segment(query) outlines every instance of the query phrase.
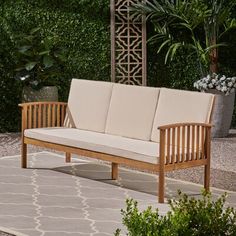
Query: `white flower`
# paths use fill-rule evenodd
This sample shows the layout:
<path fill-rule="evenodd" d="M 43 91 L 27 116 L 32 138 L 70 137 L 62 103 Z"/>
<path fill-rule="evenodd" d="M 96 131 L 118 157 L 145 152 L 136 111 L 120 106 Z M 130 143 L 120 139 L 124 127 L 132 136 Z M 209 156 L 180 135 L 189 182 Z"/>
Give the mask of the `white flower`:
<path fill-rule="evenodd" d="M 224 81 L 226 78 L 226 76 L 224 74 L 220 79 L 220 81 Z"/>
<path fill-rule="evenodd" d="M 20 80 L 23 81 L 30 77 L 29 75 L 27 75 L 20 77 Z"/>
<path fill-rule="evenodd" d="M 196 89 L 199 89 L 198 83 L 196 82 L 195 81 L 194 86 Z"/>
<path fill-rule="evenodd" d="M 202 91 L 207 91 L 205 90 L 214 88 L 220 91 L 225 93 L 225 95 L 230 95 L 228 94 L 236 90 L 236 77 L 228 77 L 228 79 L 225 75 L 221 76 L 220 76 L 215 73 L 211 74 L 213 75 L 208 75 L 199 80 L 194 83 L 194 87 L 199 90 Z"/>
<path fill-rule="evenodd" d="M 227 91 L 227 87 L 225 86 L 223 86 L 221 90 L 222 92 L 226 92 Z"/>
<path fill-rule="evenodd" d="M 214 84 L 216 83 L 216 79 L 212 79 L 211 81 L 213 85 Z"/>

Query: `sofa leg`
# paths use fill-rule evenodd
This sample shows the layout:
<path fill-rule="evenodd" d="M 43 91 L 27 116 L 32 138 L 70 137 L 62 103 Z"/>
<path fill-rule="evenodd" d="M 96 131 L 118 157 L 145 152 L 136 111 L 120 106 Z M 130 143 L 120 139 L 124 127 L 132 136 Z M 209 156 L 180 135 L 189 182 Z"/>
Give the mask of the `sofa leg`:
<path fill-rule="evenodd" d="M 116 180 L 118 177 L 118 164 L 116 163 L 112 163 L 112 171 L 111 176 L 112 174 L 111 178 L 112 176 L 112 180 Z"/>
<path fill-rule="evenodd" d="M 22 143 L 21 154 L 21 167 L 23 168 L 27 168 L 27 145 L 28 144 Z"/>
<path fill-rule="evenodd" d="M 67 151 L 65 155 L 66 157 L 66 163 L 70 163 L 71 161 L 71 153 L 67 153 Z"/>
<path fill-rule="evenodd" d="M 205 171 L 204 176 L 204 187 L 206 191 L 209 191 L 210 189 L 210 165 L 208 164 L 204 166 L 204 173 Z"/>
<path fill-rule="evenodd" d="M 165 179 L 164 172 L 160 171 L 159 174 L 159 190 L 158 194 L 159 192 L 159 197 L 158 199 L 159 203 L 164 203 L 164 191 Z"/>

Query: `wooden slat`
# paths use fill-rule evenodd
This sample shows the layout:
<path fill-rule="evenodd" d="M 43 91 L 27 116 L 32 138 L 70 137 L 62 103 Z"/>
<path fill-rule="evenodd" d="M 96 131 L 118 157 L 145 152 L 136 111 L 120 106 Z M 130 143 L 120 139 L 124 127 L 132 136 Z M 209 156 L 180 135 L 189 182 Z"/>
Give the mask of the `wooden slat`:
<path fill-rule="evenodd" d="M 45 105 L 50 104 L 55 104 L 62 105 L 66 106 L 68 104 L 64 102 L 32 102 L 28 103 L 23 103 L 18 105 L 21 107 L 33 105 L 37 105 L 41 104 L 42 105 L 47 104 Z"/>
<path fill-rule="evenodd" d="M 160 126 L 159 125 L 158 129 L 166 129 L 176 127 L 181 127 L 189 125 L 191 126 L 192 125 L 208 127 L 212 127 L 212 125 L 208 123 L 194 123 L 188 122 L 186 123 L 178 123 L 166 125 Z"/>
<path fill-rule="evenodd" d="M 204 145 L 205 141 L 205 127 L 201 127 L 201 153 L 199 158 L 202 159 L 204 155 L 204 149 L 205 143 Z"/>
<path fill-rule="evenodd" d="M 182 162 L 186 161 L 185 160 L 185 126 L 183 126 L 182 129 Z"/>
<path fill-rule="evenodd" d="M 176 164 L 178 163 L 169 164 L 165 166 L 165 170 L 166 172 L 170 171 L 183 169 L 199 166 L 205 165 L 207 162 L 207 160 L 205 159 L 200 159 L 202 160 L 197 160 L 185 162 L 183 162 Z"/>
<path fill-rule="evenodd" d="M 52 104 L 52 126 L 54 127 L 56 124 L 56 116 L 55 118 L 56 114 L 56 109 L 55 104 Z"/>
<path fill-rule="evenodd" d="M 51 127 L 51 104 L 48 104 L 47 115 L 47 127 Z"/>
<path fill-rule="evenodd" d="M 175 161 L 175 151 L 176 147 L 175 138 L 176 140 L 175 132 L 175 128 L 172 128 L 172 133 L 171 131 L 172 135 L 172 148 L 171 159 L 171 163 L 174 163 Z"/>
<path fill-rule="evenodd" d="M 194 156 L 195 150 L 195 125 L 193 125 L 192 128 L 192 143 L 191 147 L 192 151 L 191 160 L 194 160 L 195 158 L 195 154 Z"/>
<path fill-rule="evenodd" d="M 59 105 L 57 105 L 57 125 L 59 128 L 60 124 L 60 118 L 61 120 L 60 114 L 60 110 L 61 106 Z"/>
<path fill-rule="evenodd" d="M 112 180 L 117 180 L 118 178 L 118 164 L 116 163 L 112 163 L 112 172 L 111 176 Z"/>
<path fill-rule="evenodd" d="M 169 164 L 170 162 L 170 145 L 171 147 L 170 140 L 170 135 L 171 137 L 170 129 L 167 129 L 167 142 L 166 149 L 167 147 L 166 154 L 166 159 L 165 164 Z"/>
<path fill-rule="evenodd" d="M 177 127 L 177 153 L 176 162 L 179 163 L 180 159 L 180 127 Z"/>
<path fill-rule="evenodd" d="M 197 129 L 196 142 L 196 160 L 199 159 L 199 155 L 200 147 L 199 148 L 200 142 L 199 143 L 200 135 L 200 127 L 201 126 L 197 125 Z"/>
<path fill-rule="evenodd" d="M 42 124 L 41 125 L 42 121 L 41 118 L 42 120 L 42 104 L 39 104 L 38 107 L 38 127 L 41 128 Z"/>
<path fill-rule="evenodd" d="M 66 158 L 64 159 L 66 159 L 66 163 L 70 163 L 71 161 L 71 153 L 66 152 L 66 156 L 65 154 Z"/>
<path fill-rule="evenodd" d="M 187 148 L 186 161 L 189 161 L 190 159 L 190 127 L 188 124 L 187 129 Z"/>
<path fill-rule="evenodd" d="M 205 139 L 206 137 L 205 155 L 203 160 L 206 160 L 207 162 L 204 169 L 204 186 L 207 192 L 208 190 L 209 192 L 210 184 L 210 167 L 211 151 L 210 153 L 211 147 L 211 130 L 212 129 L 208 128 L 206 130 L 206 135 Z"/>
<path fill-rule="evenodd" d="M 30 104 L 28 114 L 28 128 L 32 128 L 32 107 Z"/>
<path fill-rule="evenodd" d="M 65 115 L 65 106 L 62 106 L 61 113 L 61 126 L 63 126 Z"/>
<path fill-rule="evenodd" d="M 166 134 L 165 130 L 161 130 L 160 133 L 160 144 L 159 149 L 160 147 L 159 154 L 160 152 L 159 169 L 159 203 L 163 203 L 164 201 L 164 190 L 165 180 L 164 176 L 165 166 L 165 150 L 166 142 L 165 144 L 166 138 Z"/>
<path fill-rule="evenodd" d="M 36 124 L 37 120 L 37 105 L 36 105 L 34 106 L 33 107 L 33 128 L 36 128 L 37 126 L 37 122 Z"/>
<path fill-rule="evenodd" d="M 47 115 L 47 104 L 44 104 L 43 107 L 43 127 L 46 127 L 47 123 L 46 125 L 47 121 L 46 123 Z"/>

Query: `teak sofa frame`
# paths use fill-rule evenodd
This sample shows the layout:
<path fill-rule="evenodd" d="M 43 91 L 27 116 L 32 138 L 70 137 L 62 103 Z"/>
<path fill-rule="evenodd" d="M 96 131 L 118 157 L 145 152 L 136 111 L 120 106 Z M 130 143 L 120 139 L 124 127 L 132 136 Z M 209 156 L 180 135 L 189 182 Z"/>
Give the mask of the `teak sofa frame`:
<path fill-rule="evenodd" d="M 21 164 L 22 168 L 27 168 L 27 144 L 30 144 L 53 149 L 58 151 L 62 151 L 66 153 L 66 162 L 71 162 L 71 153 L 111 162 L 112 171 L 111 176 L 112 179 L 118 179 L 118 165 L 121 164 L 153 172 L 159 172 L 159 202 L 164 203 L 164 198 L 165 172 L 199 166 L 205 166 L 204 181 L 204 188 L 209 192 L 210 172 L 210 156 L 211 134 L 211 125 L 204 123 L 182 123 L 166 125 L 159 127 L 160 133 L 159 160 L 159 164 L 154 164 L 146 162 L 134 160 L 122 157 L 94 151 L 58 144 L 51 142 L 47 142 L 30 138 L 24 136 L 24 129 L 51 127 L 59 127 L 63 126 L 66 114 L 67 104 L 60 102 L 36 102 L 32 103 L 18 104 L 22 109 L 22 141 Z M 182 150 L 186 150 L 183 153 Z"/>

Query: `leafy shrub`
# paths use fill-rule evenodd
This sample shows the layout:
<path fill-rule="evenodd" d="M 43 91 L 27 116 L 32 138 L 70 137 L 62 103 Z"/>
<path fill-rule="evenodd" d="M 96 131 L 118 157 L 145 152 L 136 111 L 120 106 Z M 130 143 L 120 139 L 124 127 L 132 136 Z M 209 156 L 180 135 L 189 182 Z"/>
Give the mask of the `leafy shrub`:
<path fill-rule="evenodd" d="M 0 122 L 0 132 L 13 131 L 18 131 L 20 126 L 20 115 L 18 105 L 21 100 L 21 92 L 22 86 L 20 82 L 15 80 L 15 72 L 14 70 L 17 66 L 17 52 L 16 47 L 19 43 L 19 34 L 27 33 L 34 28 L 39 28 L 43 38 L 51 37 L 57 35 L 56 42 L 51 42 L 61 48 L 65 48 L 66 54 L 66 61 L 60 74 L 53 78 L 54 84 L 58 85 L 60 101 L 66 101 L 68 96 L 70 81 L 74 76 L 81 79 L 104 80 L 110 80 L 110 70 L 109 66 L 110 60 L 109 11 L 109 1 L 92 0 L 53 0 L 49 1 L 45 0 L 36 1 L 32 0 L 9 0 L 7 1 L 1 1 L 0 8 L 0 70 L 1 74 L 0 81 L 0 97 L 1 101 L 0 106 L 1 113 Z"/>
<path fill-rule="evenodd" d="M 123 219 L 123 223 L 127 228 L 128 232 L 127 236 L 181 236 L 179 235 L 204 236 L 216 235 L 222 236 L 227 235 L 236 236 L 236 211 L 232 208 L 229 207 L 225 208 L 226 193 L 215 201 L 212 200 L 211 194 L 203 192 L 202 199 L 191 198 L 186 195 L 179 192 L 179 200 L 174 200 L 169 202 L 171 209 L 165 216 L 160 216 L 157 208 L 154 212 L 151 207 L 149 207 L 141 213 L 138 209 L 137 201 L 130 199 L 126 200 L 126 210 L 122 210 Z M 118 228 L 114 236 L 119 236 L 121 231 Z"/>

